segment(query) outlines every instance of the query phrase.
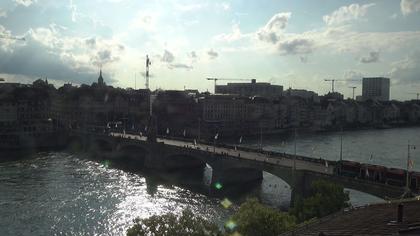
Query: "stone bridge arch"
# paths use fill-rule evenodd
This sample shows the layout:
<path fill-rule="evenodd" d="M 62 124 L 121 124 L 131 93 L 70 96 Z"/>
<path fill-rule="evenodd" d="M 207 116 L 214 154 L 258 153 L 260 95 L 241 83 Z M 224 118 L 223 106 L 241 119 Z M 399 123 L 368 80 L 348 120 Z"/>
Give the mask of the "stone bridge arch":
<path fill-rule="evenodd" d="M 152 154 L 150 150 L 144 145 L 133 143 L 117 143 L 115 146 L 115 151 L 118 158 L 119 159 L 128 160 L 135 163 L 138 167 L 143 167 L 145 164 L 148 158 L 150 158 Z"/>
<path fill-rule="evenodd" d="M 67 142 L 66 148 L 71 152 L 79 152 L 84 150 L 85 146 L 84 144 L 85 142 L 82 137 L 78 136 L 70 136 Z"/>
<path fill-rule="evenodd" d="M 113 142 L 108 139 L 99 137 L 93 139 L 90 144 L 90 148 L 99 152 L 112 152 L 114 148 L 114 146 Z"/>

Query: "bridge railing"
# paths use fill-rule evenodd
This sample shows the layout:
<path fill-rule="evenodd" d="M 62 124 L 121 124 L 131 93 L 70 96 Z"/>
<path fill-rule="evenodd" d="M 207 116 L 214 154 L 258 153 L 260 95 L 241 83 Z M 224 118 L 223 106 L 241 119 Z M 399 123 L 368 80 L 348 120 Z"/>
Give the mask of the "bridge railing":
<path fill-rule="evenodd" d="M 266 155 L 271 158 L 281 158 L 294 159 L 295 155 L 283 152 L 277 152 L 273 151 L 263 150 L 256 148 L 241 146 L 237 146 L 221 143 L 213 143 L 201 140 L 200 143 L 206 145 L 211 146 L 215 146 L 219 148 L 234 149 L 247 152 L 252 152 L 261 154 Z M 338 163 L 335 161 L 327 160 L 319 158 L 308 157 L 299 155 L 296 155 L 296 160 L 306 161 L 314 163 L 323 164 L 327 163 L 332 166 Z M 111 132 L 97 132 L 81 130 L 71 130 L 71 132 L 79 134 L 99 135 L 102 136 L 109 136 Z M 156 137 L 162 139 L 167 139 L 180 141 L 194 143 L 194 139 L 178 137 L 172 137 L 160 135 Z M 139 135 L 137 132 L 127 131 L 126 134 L 135 135 Z M 125 137 L 129 139 L 129 136 Z"/>

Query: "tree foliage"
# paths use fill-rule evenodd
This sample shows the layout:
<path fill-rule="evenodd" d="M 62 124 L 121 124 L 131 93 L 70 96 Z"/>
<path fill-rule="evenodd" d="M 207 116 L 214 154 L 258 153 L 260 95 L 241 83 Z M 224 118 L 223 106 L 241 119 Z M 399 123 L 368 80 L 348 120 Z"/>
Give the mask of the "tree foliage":
<path fill-rule="evenodd" d="M 257 199 L 249 199 L 244 203 L 242 204 L 237 212 L 232 216 L 231 221 L 235 223 L 237 227 L 233 227 L 228 231 L 235 231 L 239 233 L 244 236 L 264 235 L 266 236 L 277 235 L 290 229 L 295 225 L 295 217 L 288 214 L 265 206 L 259 203 Z"/>
<path fill-rule="evenodd" d="M 338 211 L 344 208 L 349 206 L 349 198 L 348 193 L 345 193 L 343 186 L 323 180 L 316 180 L 311 185 L 311 189 L 309 197 L 302 199 L 301 198 L 295 201 L 295 205 L 291 212 L 300 222 L 308 220 L 317 217 L 317 218 L 325 216 Z"/>
<path fill-rule="evenodd" d="M 128 229 L 127 236 L 171 236 L 175 235 L 190 236 L 214 236 L 223 235 L 219 229 L 216 225 L 205 219 L 194 215 L 190 210 L 184 210 L 180 216 L 178 216 L 172 213 L 168 213 L 160 216 L 155 215 L 145 219 L 135 219 L 134 222 L 135 223 L 132 227 Z"/>

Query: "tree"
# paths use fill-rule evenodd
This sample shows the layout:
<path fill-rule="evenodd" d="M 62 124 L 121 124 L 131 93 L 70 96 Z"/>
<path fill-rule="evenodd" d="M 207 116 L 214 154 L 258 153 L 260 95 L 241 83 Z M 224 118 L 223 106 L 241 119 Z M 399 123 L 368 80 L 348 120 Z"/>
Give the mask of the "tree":
<path fill-rule="evenodd" d="M 135 219 L 134 222 L 135 223 L 132 227 L 127 230 L 127 236 L 171 236 L 175 235 L 190 236 L 217 236 L 222 235 L 221 231 L 219 230 L 218 226 L 203 218 L 196 216 L 189 210 L 184 210 L 180 216 L 178 216 L 172 213 L 168 213 L 160 216 L 155 215 L 145 219 Z"/>
<path fill-rule="evenodd" d="M 295 216 L 299 222 L 301 222 L 317 217 L 317 218 L 325 216 L 338 211 L 344 208 L 349 206 L 349 198 L 348 193 L 345 193 L 343 186 L 323 180 L 317 180 L 311 183 L 311 189 L 309 197 L 302 199 L 298 199 L 295 203 L 295 207 L 291 209 L 291 214 Z"/>
<path fill-rule="evenodd" d="M 266 207 L 259 203 L 257 199 L 249 199 L 244 203 L 242 204 L 237 212 L 233 215 L 231 219 L 226 226 L 227 230 L 233 232 L 235 231 L 239 233 L 244 236 L 265 235 L 265 236 L 278 235 L 286 231 L 291 229 L 295 224 L 295 217 L 283 212 L 267 207 Z"/>

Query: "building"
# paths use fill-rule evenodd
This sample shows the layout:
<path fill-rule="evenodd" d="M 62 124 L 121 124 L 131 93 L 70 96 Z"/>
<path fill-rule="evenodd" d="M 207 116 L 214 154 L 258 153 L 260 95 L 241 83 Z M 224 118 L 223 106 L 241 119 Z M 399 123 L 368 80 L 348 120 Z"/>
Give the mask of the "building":
<path fill-rule="evenodd" d="M 362 92 L 363 100 L 367 100 L 371 99 L 372 100 L 385 101 L 389 101 L 390 97 L 390 80 L 389 78 L 379 77 L 370 77 L 368 78 L 363 78 Z"/>
<path fill-rule="evenodd" d="M 311 100 L 315 102 L 320 102 L 320 99 L 318 94 L 312 91 L 310 91 L 302 89 L 295 89 L 289 88 L 289 89 L 285 91 L 284 95 L 287 96 L 294 96 L 303 98 L 309 100 Z"/>
<path fill-rule="evenodd" d="M 388 235 L 420 235 L 420 198 L 415 199 L 400 203 L 398 202 L 375 204 L 346 210 L 328 216 L 305 223 L 288 232 L 280 235 L 289 236 L 299 235 L 303 236 L 340 235 L 356 236 L 375 235 L 379 236 Z"/>
<path fill-rule="evenodd" d="M 226 85 L 215 85 L 215 94 L 232 94 L 247 97 L 257 96 L 271 98 L 281 97 L 283 90 L 283 86 L 277 85 L 273 85 L 269 83 L 263 83 L 259 82 L 257 83 L 255 79 L 252 79 L 251 83 L 229 83 Z"/>

